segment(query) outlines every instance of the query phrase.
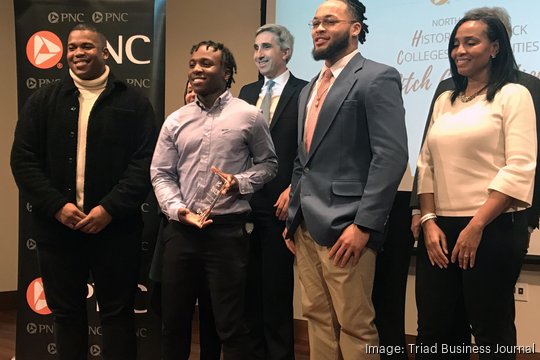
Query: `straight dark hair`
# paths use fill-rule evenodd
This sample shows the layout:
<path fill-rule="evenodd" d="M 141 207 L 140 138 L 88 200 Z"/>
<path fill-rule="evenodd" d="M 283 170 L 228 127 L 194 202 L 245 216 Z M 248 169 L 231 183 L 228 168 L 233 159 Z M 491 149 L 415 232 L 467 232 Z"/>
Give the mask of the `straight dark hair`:
<path fill-rule="evenodd" d="M 454 48 L 455 39 L 458 28 L 466 22 L 471 21 L 480 21 L 486 24 L 486 35 L 490 41 L 498 41 L 499 45 L 499 52 L 495 57 L 490 59 L 491 63 L 486 96 L 488 102 L 492 102 L 496 94 L 505 84 L 516 81 L 518 68 L 517 64 L 514 57 L 507 30 L 502 22 L 495 16 L 484 14 L 475 14 L 471 16 L 466 16 L 459 21 L 454 28 L 451 34 L 448 49 L 448 55 L 450 62 L 450 68 L 455 87 L 451 97 L 452 104 L 461 92 L 465 91 L 468 83 L 467 77 L 463 76 L 458 73 L 456 65 L 451 57 L 451 53 Z"/>

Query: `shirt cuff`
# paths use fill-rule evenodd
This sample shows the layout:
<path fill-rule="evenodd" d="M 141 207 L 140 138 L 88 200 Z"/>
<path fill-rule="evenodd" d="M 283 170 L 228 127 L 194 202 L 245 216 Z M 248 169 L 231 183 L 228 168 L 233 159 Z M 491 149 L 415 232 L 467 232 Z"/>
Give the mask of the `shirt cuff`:
<path fill-rule="evenodd" d="M 169 220 L 179 221 L 178 214 L 178 210 L 182 208 L 186 208 L 187 207 L 183 204 L 181 203 L 178 205 L 171 206 L 168 210 L 168 212 L 167 216 Z"/>
<path fill-rule="evenodd" d="M 234 176 L 238 183 L 239 193 L 243 195 L 246 194 L 252 194 L 253 192 L 253 187 L 251 183 L 248 178 L 241 175 L 236 175 Z"/>

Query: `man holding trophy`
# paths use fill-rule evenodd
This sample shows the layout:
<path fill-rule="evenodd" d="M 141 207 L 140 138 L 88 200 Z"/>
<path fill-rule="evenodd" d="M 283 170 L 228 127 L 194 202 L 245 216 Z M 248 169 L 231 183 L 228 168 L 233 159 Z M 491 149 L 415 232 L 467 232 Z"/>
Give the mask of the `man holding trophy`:
<path fill-rule="evenodd" d="M 187 359 L 189 354 L 183 354 L 182 339 L 187 339 L 191 329 L 181 325 L 192 317 L 198 279 L 201 273 L 209 287 L 217 331 L 223 346 L 224 359 L 244 359 L 247 331 L 243 318 L 246 272 L 249 242 L 244 225 L 250 209 L 248 195 L 259 189 L 276 175 L 277 160 L 267 124 L 258 109 L 232 96 L 229 90 L 237 66 L 232 53 L 222 44 L 204 40 L 191 48 L 188 77 L 198 99 L 172 113 L 164 122 L 151 165 L 152 184 L 162 211 L 170 221 L 164 229 L 162 279 L 162 359 Z"/>

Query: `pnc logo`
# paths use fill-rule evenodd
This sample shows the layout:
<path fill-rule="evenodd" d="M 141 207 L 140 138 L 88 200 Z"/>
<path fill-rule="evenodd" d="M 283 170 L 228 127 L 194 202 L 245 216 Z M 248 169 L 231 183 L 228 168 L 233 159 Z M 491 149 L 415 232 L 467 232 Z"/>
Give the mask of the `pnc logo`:
<path fill-rule="evenodd" d="M 447 3 L 448 3 L 449 0 L 431 0 L 431 2 L 435 5 L 443 5 Z"/>
<path fill-rule="evenodd" d="M 92 19 L 94 23 L 102 23 L 104 19 L 104 15 L 100 12 L 97 12 L 97 11 L 92 14 Z"/>
<path fill-rule="evenodd" d="M 28 89 L 36 89 L 38 84 L 36 79 L 34 78 L 28 78 L 26 82 Z"/>
<path fill-rule="evenodd" d="M 47 350 L 49 354 L 54 355 L 57 353 L 57 348 L 55 343 L 49 343 L 47 346 Z"/>
<path fill-rule="evenodd" d="M 54 12 L 50 12 L 48 15 L 48 21 L 51 23 L 58 23 L 60 19 L 60 15 L 58 13 Z"/>
<path fill-rule="evenodd" d="M 27 57 L 31 64 L 40 69 L 47 69 L 57 65 L 61 58 L 63 50 L 62 43 L 58 36 L 49 31 L 39 31 L 32 35 L 28 41 L 26 48 Z"/>
<path fill-rule="evenodd" d="M 101 355 L 101 348 L 97 345 L 92 345 L 89 349 L 90 355 L 96 357 Z"/>
<path fill-rule="evenodd" d="M 41 277 L 39 277 L 32 281 L 28 287 L 26 294 L 27 302 L 30 308 L 36 313 L 42 315 L 46 315 L 51 314 L 51 310 L 48 307 L 45 298 L 45 294 L 43 289 L 43 285 Z"/>
<path fill-rule="evenodd" d="M 28 239 L 26 243 L 27 249 L 33 251 L 31 250 L 35 250 L 37 246 L 36 241 L 30 238 L 31 239 Z"/>
<path fill-rule="evenodd" d="M 28 323 L 26 327 L 27 332 L 32 335 L 37 333 L 38 329 L 37 325 L 33 323 Z"/>

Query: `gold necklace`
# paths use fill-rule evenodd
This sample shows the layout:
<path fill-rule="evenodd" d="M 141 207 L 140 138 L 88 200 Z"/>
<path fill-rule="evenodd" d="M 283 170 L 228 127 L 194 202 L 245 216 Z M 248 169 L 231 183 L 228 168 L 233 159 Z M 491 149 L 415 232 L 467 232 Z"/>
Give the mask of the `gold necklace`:
<path fill-rule="evenodd" d="M 458 96 L 461 102 L 466 103 L 471 101 L 475 98 L 483 91 L 487 88 L 488 85 L 487 84 L 471 95 L 470 96 L 466 96 L 464 93 L 465 91 Z"/>
<path fill-rule="evenodd" d="M 327 89 L 325 89 L 320 93 L 322 94 L 316 94 L 315 105 L 314 103 L 315 107 L 318 107 L 321 99 L 324 94 L 328 91 L 328 87 Z"/>

